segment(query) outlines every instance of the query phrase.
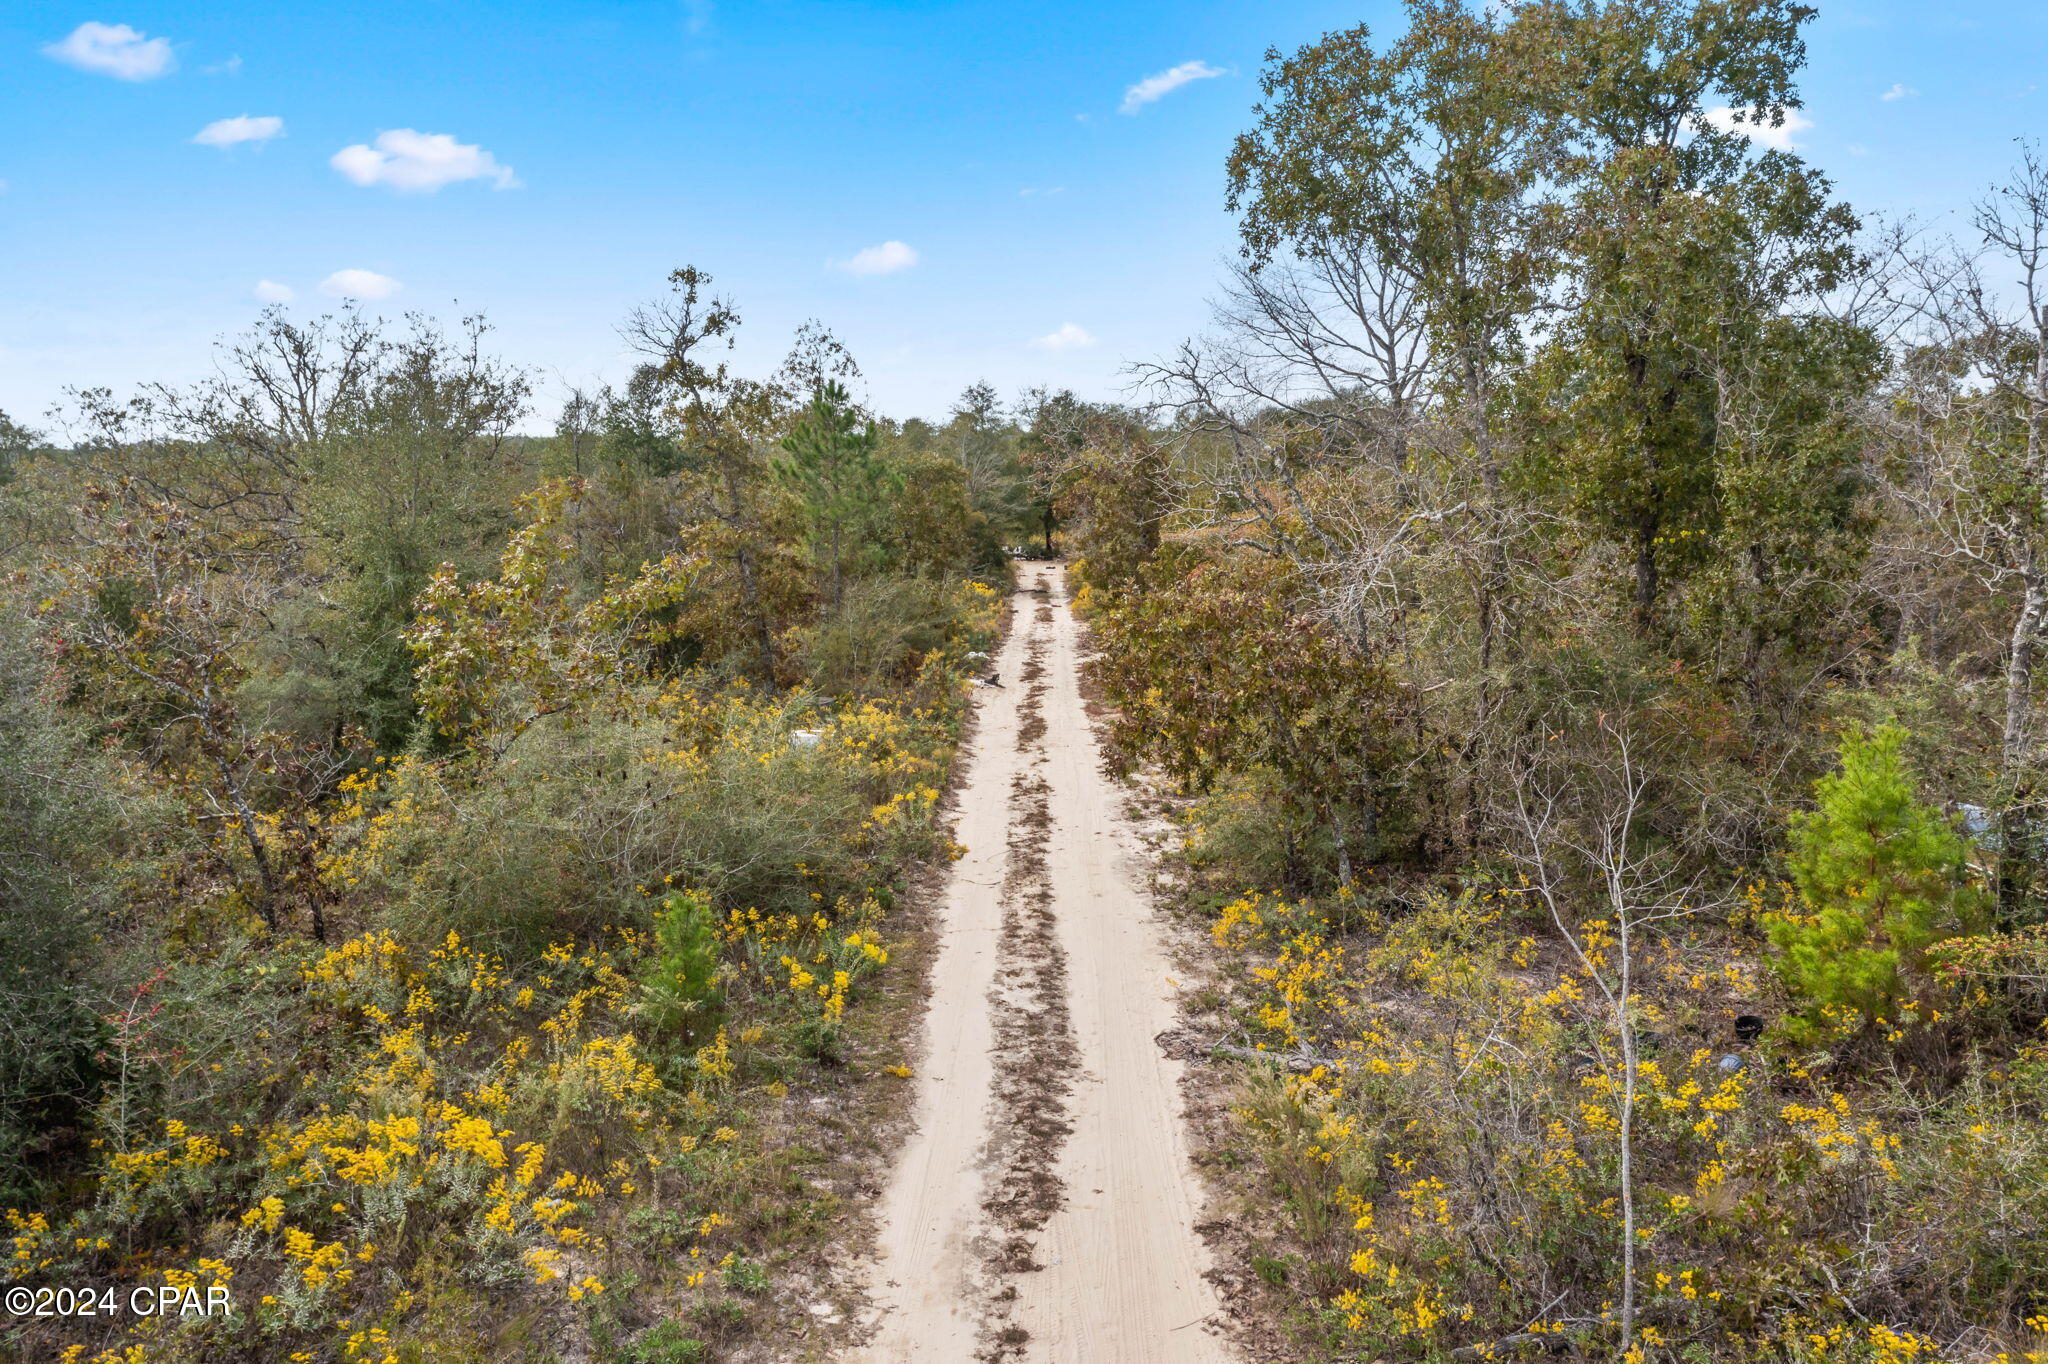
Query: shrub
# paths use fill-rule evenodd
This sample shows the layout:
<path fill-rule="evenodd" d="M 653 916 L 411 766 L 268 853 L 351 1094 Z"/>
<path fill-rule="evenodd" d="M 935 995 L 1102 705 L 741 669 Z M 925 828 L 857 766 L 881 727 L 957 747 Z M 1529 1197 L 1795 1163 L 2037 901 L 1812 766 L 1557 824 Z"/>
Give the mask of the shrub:
<path fill-rule="evenodd" d="M 1426 893 L 1390 916 L 1343 894 L 1308 903 L 1251 894 L 1221 906 L 1211 928 L 1236 978 L 1233 1049 L 1275 1058 L 1245 1065 L 1224 1094 L 1233 1122 L 1215 1164 L 1242 1168 L 1241 1193 L 1271 1214 L 1248 1223 L 1242 1262 L 1314 1344 L 1299 1357 L 1432 1361 L 1477 1357 L 1720 1361 L 1996 1359 L 1995 1351 L 1937 1353 L 1931 1338 L 2025 1340 L 2048 1272 L 2048 1182 L 2043 1181 L 2048 1048 L 2030 1044 L 1995 1065 L 1975 1066 L 1939 1099 L 1803 1065 L 1762 1047 L 1728 1061 L 1727 1020 L 1755 1006 L 1754 981 L 1726 940 L 1654 934 L 1636 944 L 1637 1057 L 1629 1167 L 1619 1155 L 1626 1061 L 1600 1015 L 1605 1005 L 1586 966 L 1529 933 L 1524 891 L 1514 885 L 1450 897 Z M 1636 1193 L 1637 1350 L 1619 1341 L 1614 1306 L 1624 1273 L 1616 1235 L 1623 1181 Z M 1885 1334 L 1913 1349 L 1861 1350 Z"/>
<path fill-rule="evenodd" d="M 1282 800 L 1276 775 L 1264 768 L 1220 779 L 1212 792 L 1191 804 L 1189 858 L 1197 868 L 1227 868 L 1245 884 L 1278 891 L 1330 891 L 1336 888 L 1337 849 L 1327 821 L 1305 817 Z"/>
<path fill-rule="evenodd" d="M 805 632 L 802 643 L 803 664 L 818 690 L 831 695 L 877 696 L 914 679 L 922 658 L 949 647 L 962 651 L 986 647 L 991 637 L 977 619 L 981 595 L 940 580 L 873 578 L 847 584 L 842 608 Z"/>
<path fill-rule="evenodd" d="M 1766 922 L 1781 982 L 1806 1008 L 1791 1024 L 1795 1032 L 1811 1034 L 1831 1012 L 1851 1011 L 1867 1022 L 1893 1013 L 1911 996 L 1928 988 L 1927 955 L 1932 945 L 1979 925 L 1983 896 L 1965 877 L 1966 842 L 1943 812 L 1920 802 L 1900 750 L 1907 735 L 1895 725 L 1843 740 L 1841 770 L 1816 782 L 1817 810 L 1794 817 L 1788 861 L 1791 877 L 1810 913 L 1774 915 Z"/>
<path fill-rule="evenodd" d="M 12 1198 L 22 1191 L 51 1137 L 76 1120 L 96 1081 L 93 1053 L 100 1044 L 101 1022 L 92 1004 L 95 917 L 116 885 L 124 824 L 109 775 L 43 697 L 39 671 L 20 632 L 11 627 L 0 633 L 0 1035 L 6 1039 L 0 1050 L 0 1196 Z"/>
<path fill-rule="evenodd" d="M 391 897 L 390 921 L 409 939 L 431 943 L 452 929 L 522 961 L 554 940 L 598 932 L 608 923 L 645 921 L 646 908 L 621 919 L 620 905 L 640 903 L 665 882 L 699 887 L 722 905 L 777 907 L 809 905 L 812 890 L 859 884 L 859 853 L 846 836 L 867 818 L 872 802 L 891 788 L 836 741 L 815 749 L 791 745 L 790 729 L 819 721 L 812 703 L 799 696 L 767 705 L 720 695 L 678 694 L 676 723 L 536 723 L 492 766 L 472 775 L 424 761 L 397 762 L 364 799 L 364 825 L 345 853 L 341 870 L 358 879 L 357 892 Z"/>
<path fill-rule="evenodd" d="M 1131 589 L 1103 599 L 1093 618 L 1102 653 L 1095 674 L 1116 714 L 1109 725 L 1117 767 L 1152 761 L 1186 787 L 1206 794 L 1228 778 L 1257 774 L 1270 785 L 1271 801 L 1295 827 L 1318 823 L 1329 830 L 1332 869 L 1340 882 L 1352 879 L 1354 852 L 1376 860 L 1384 851 L 1390 824 L 1399 824 L 1388 675 L 1298 608 L 1305 584 L 1286 566 L 1177 551 L 1160 555 Z M 1291 845 L 1286 881 L 1292 889 L 1305 890 L 1313 879 L 1306 859 Z"/>
<path fill-rule="evenodd" d="M 631 1347 L 628 1357 L 634 1364 L 694 1364 L 708 1358 L 708 1345 L 691 1336 L 681 1324 L 673 1321 L 666 1321 L 656 1325 L 639 1338 Z"/>

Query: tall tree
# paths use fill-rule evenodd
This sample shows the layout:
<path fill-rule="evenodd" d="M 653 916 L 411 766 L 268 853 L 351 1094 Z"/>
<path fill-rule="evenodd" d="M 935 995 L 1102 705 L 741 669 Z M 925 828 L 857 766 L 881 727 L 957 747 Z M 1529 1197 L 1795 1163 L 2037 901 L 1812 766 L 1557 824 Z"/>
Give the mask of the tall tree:
<path fill-rule="evenodd" d="M 778 676 L 776 590 L 772 578 L 776 556 L 769 454 L 785 404 L 781 387 L 737 376 L 715 352 L 731 349 L 741 318 L 730 300 L 709 293 L 711 276 L 687 265 L 671 273 L 669 297 L 633 311 L 622 329 L 629 343 L 654 361 L 665 398 L 665 413 L 685 463 L 680 489 L 685 506 L 685 533 L 689 550 L 729 566 L 738 598 L 738 624 L 751 641 L 756 676 L 765 684 L 774 685 Z"/>
<path fill-rule="evenodd" d="M 1540 0 L 1516 7 L 1510 34 L 1527 59 L 1553 148 L 1547 170 L 1566 191 L 1565 260 L 1556 329 L 1537 372 L 1541 404 L 1555 412 L 1548 446 L 1570 507 L 1623 544 L 1630 561 L 1628 593 L 1639 635 L 1661 635 L 1664 593 L 1671 577 L 1701 565 L 1726 511 L 1720 466 L 1727 388 L 1715 379 L 1753 361 L 1729 354 L 1732 345 L 1798 340 L 1767 325 L 1778 315 L 1808 310 L 1855 267 L 1853 214 L 1829 199 L 1828 181 L 1785 150 L 1753 154 L 1748 132 L 1782 126 L 1799 103 L 1793 76 L 1805 59 L 1800 30 L 1815 11 L 1787 0 Z"/>
<path fill-rule="evenodd" d="M 870 567 L 885 547 L 877 523 L 891 494 L 897 490 L 898 476 L 878 455 L 878 436 L 872 424 L 862 422 L 843 385 L 829 380 L 817 388 L 811 402 L 781 445 L 786 454 L 776 467 L 777 474 L 798 496 L 811 531 L 813 560 L 825 566 L 831 606 L 836 613 L 843 606 L 845 578 Z"/>
<path fill-rule="evenodd" d="M 1345 382 L 1377 395 L 1405 460 L 1406 437 L 1424 399 L 1437 398 L 1460 438 L 1461 477 L 1441 501 L 1460 510 L 1446 529 L 1464 542 L 1475 594 L 1482 673 L 1492 663 L 1507 593 L 1510 528 L 1501 512 L 1501 402 L 1553 263 L 1555 207 L 1545 189 L 1547 131 L 1527 54 L 1513 39 L 1511 11 L 1475 11 L 1457 0 L 1408 0 L 1406 28 L 1397 40 L 1376 49 L 1365 26 L 1332 34 L 1284 59 L 1272 53 L 1257 127 L 1239 138 L 1229 162 L 1231 206 L 1239 209 L 1245 253 L 1262 272 L 1283 252 L 1293 253 L 1322 284 L 1318 299 L 1243 276 L 1244 313 Z M 1346 346 L 1315 342 L 1315 329 L 1288 320 L 1306 315 L 1340 318 L 1366 339 L 1350 348 L 1367 363 L 1343 365 Z"/>
<path fill-rule="evenodd" d="M 1466 769 L 1466 808 L 1479 812 L 1473 773 L 1501 695 L 1496 675 L 1515 624 L 1516 572 L 1535 520 L 1505 494 L 1506 470 L 1513 446 L 1507 401 L 1555 261 L 1555 189 L 1546 174 L 1547 131 L 1526 55 L 1511 39 L 1512 10 L 1439 0 L 1409 0 L 1405 30 L 1380 44 L 1364 25 L 1332 34 L 1288 56 L 1270 54 L 1256 126 L 1238 139 L 1228 166 L 1246 259 L 1220 315 L 1231 361 L 1179 368 L 1184 391 L 1243 389 L 1252 399 L 1243 417 L 1217 424 L 1243 458 L 1228 504 L 1263 509 L 1259 539 L 1293 558 L 1364 662 L 1400 654 L 1425 581 L 1455 582 L 1475 606 L 1470 616 L 1437 617 L 1472 633 L 1456 688 L 1432 699 Z"/>
<path fill-rule="evenodd" d="M 1057 502 L 1062 481 L 1073 460 L 1087 444 L 1086 427 L 1094 408 L 1067 389 L 1053 390 L 1041 386 L 1026 391 L 1020 404 L 1026 427 L 1020 454 L 1028 472 L 1030 509 L 1038 523 L 1044 558 L 1053 558 Z"/>
<path fill-rule="evenodd" d="M 1019 461 L 1017 432 L 1004 413 L 1002 403 L 993 387 L 981 380 L 965 388 L 953 407 L 947 437 L 955 457 L 966 472 L 968 492 L 975 506 L 996 528 L 1006 531 L 1020 522 L 1026 511 L 1025 475 Z"/>
<path fill-rule="evenodd" d="M 309 566 L 332 606 L 317 613 L 311 628 L 327 642 L 324 665 L 336 677 L 339 720 L 361 725 L 382 748 L 399 747 L 409 739 L 416 720 L 411 657 L 403 638 L 418 595 L 439 563 L 452 562 L 468 572 L 481 568 L 513 524 L 513 507 L 532 472 L 510 435 L 525 410 L 530 385 L 525 373 L 491 359 L 483 344 L 489 328 L 481 317 L 469 317 L 453 336 L 415 317 L 407 333 L 392 340 L 354 400 L 335 414 L 322 438 L 305 450 L 302 505 L 312 551 Z"/>

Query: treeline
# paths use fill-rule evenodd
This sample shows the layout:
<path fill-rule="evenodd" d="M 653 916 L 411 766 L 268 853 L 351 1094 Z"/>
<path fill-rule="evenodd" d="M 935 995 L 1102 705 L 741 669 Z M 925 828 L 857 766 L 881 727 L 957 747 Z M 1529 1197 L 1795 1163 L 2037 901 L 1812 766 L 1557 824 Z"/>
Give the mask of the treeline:
<path fill-rule="evenodd" d="M 1348 29 L 1267 61 L 1263 101 L 1227 164 L 1243 247 L 1206 336 L 1140 369 L 1138 402 L 1039 432 L 1071 525 L 1124 761 L 1159 770 L 1185 800 L 1196 899 L 1241 975 L 1218 1029 L 1285 1062 L 1244 1079 L 1227 1167 L 1252 1159 L 1245 1223 L 1286 1230 L 1248 1233 L 1241 1255 L 1300 1349 L 1338 1357 L 1505 1358 L 1563 1347 L 1582 1357 L 1803 1360 L 2048 1358 L 2048 1182 L 2041 685 L 2048 480 L 2048 167 L 2030 144 L 1950 236 L 1857 215 L 1784 139 L 1812 9 L 1778 0 L 1412 1 L 1394 33 Z"/>
<path fill-rule="evenodd" d="M 978 384 L 945 422 L 888 422 L 854 400 L 854 360 L 814 323 L 769 377 L 737 374 L 724 358 L 740 317 L 689 268 L 622 329 L 642 358 L 622 387 L 573 396 L 552 436 L 524 434 L 534 403 L 529 374 L 490 355 L 486 326 L 267 312 L 200 384 L 73 393 L 51 435 L 0 424 L 0 509 L 8 602 L 0 645 L 0 1182 L 14 1283 L 231 1292 L 229 1315 L 15 1318 L 7 1350 L 18 1358 L 85 1360 L 616 1358 L 674 1363 L 823 1338 L 854 1311 L 823 1259 L 901 1103 L 904 981 L 874 989 L 904 928 L 894 908 L 907 875 L 950 851 L 934 819 L 969 682 L 995 637 L 1009 542 L 1043 531 L 1046 513 L 1017 422 Z"/>

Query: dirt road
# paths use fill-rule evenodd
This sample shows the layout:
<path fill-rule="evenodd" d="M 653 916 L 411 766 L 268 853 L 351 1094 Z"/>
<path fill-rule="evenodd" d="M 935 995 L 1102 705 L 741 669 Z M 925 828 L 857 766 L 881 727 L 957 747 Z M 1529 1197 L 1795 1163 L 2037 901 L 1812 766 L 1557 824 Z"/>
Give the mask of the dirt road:
<path fill-rule="evenodd" d="M 1181 1122 L 1176 1063 L 1153 1040 L 1174 1022 L 1168 962 L 1143 882 L 1144 853 L 1121 811 L 1121 793 L 1100 771 L 1100 752 L 1078 688 L 1079 635 L 1058 565 L 1022 565 L 1012 629 L 995 666 L 1001 684 L 983 691 L 953 834 L 964 847 L 941 910 L 916 1100 L 916 1131 L 901 1153 L 885 1198 L 873 1291 L 880 1317 L 861 1361 L 963 1364 L 976 1359 L 1076 1364 L 1226 1364 L 1233 1356 L 1207 1327 L 1220 1314 L 1193 1219 L 1198 1200 Z"/>

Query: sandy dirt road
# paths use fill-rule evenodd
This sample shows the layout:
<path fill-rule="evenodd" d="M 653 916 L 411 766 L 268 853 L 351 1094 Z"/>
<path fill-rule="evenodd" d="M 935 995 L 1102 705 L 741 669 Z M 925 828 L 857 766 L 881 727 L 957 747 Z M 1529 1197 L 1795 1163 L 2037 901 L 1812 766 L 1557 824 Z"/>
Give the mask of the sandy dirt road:
<path fill-rule="evenodd" d="M 1209 1327 L 1221 1316 L 1194 1221 L 1198 1198 L 1181 1121 L 1178 1065 L 1153 1040 L 1174 1023 L 1169 964 L 1144 881 L 1145 855 L 1107 776 L 1079 687 L 1080 638 L 1058 565 L 1022 564 L 1011 630 L 995 666 L 1001 684 L 982 691 L 953 837 L 968 850 L 955 865 L 940 915 L 916 1097 L 916 1131 L 901 1151 L 886 1194 L 872 1289 L 878 1313 L 874 1336 L 853 1356 L 866 1364 L 1016 1360 L 1045 1364 L 1225 1364 L 1234 1357 Z"/>

